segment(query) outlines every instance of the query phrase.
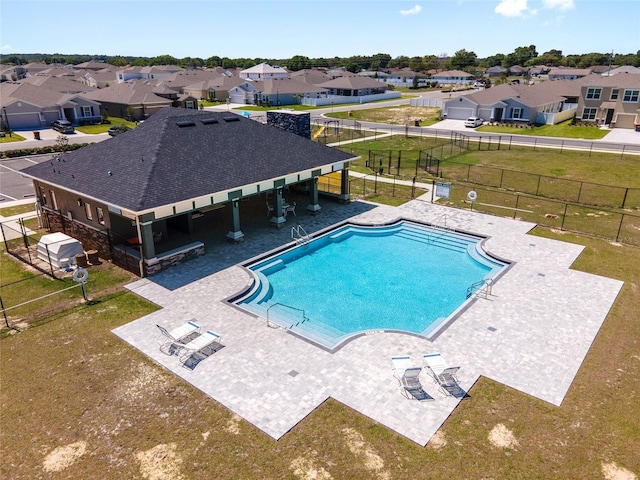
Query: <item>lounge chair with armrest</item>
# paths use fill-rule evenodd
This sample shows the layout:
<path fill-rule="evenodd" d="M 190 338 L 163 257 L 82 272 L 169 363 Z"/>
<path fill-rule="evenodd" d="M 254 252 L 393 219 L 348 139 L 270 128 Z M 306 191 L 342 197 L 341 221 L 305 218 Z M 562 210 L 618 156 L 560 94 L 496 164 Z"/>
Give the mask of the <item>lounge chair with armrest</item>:
<path fill-rule="evenodd" d="M 463 398 L 467 393 L 458 385 L 456 374 L 460 367 L 457 366 L 449 367 L 446 362 L 439 353 L 435 354 L 426 354 L 422 356 L 429 374 L 438 385 L 439 389 L 446 395 L 458 398 Z"/>
<path fill-rule="evenodd" d="M 422 369 L 421 367 L 415 367 L 409 356 L 399 356 L 397 357 L 392 357 L 394 376 L 397 379 L 402 390 L 402 393 L 406 398 L 420 400 L 433 400 L 433 397 L 424 391 L 419 379 L 419 375 Z"/>

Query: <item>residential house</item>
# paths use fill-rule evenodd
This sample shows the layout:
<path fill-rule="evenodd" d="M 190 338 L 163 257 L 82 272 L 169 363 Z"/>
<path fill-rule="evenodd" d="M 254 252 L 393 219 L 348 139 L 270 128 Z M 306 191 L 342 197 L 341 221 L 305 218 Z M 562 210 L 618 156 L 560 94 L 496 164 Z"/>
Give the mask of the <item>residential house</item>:
<path fill-rule="evenodd" d="M 504 84 L 478 91 L 446 101 L 443 107 L 443 115 L 450 119 L 465 119 L 472 116 L 477 116 L 486 121 L 499 122 L 511 122 L 523 124 L 546 123 L 554 123 L 573 116 L 576 111 L 570 111 L 563 114 L 565 98 L 544 88 L 542 84 L 533 86 L 521 85 Z"/>
<path fill-rule="evenodd" d="M 468 84 L 473 82 L 474 76 L 466 72 L 457 70 L 449 70 L 451 71 L 446 71 L 432 75 L 432 81 L 437 81 L 439 85 L 443 86 L 450 85 L 461 85 Z"/>
<path fill-rule="evenodd" d="M 382 79 L 378 77 L 377 79 L 383 81 L 387 84 L 397 87 L 411 87 L 416 86 L 422 82 L 420 81 L 426 81 L 426 75 L 413 71 L 408 68 L 390 68 L 386 76 Z"/>
<path fill-rule="evenodd" d="M 317 86 L 327 89 L 329 95 L 348 97 L 358 97 L 385 93 L 387 89 L 387 85 L 374 79 L 351 74 L 337 77 L 331 80 L 317 84 Z"/>
<path fill-rule="evenodd" d="M 497 66 L 493 66 L 486 69 L 484 73 L 484 76 L 494 78 L 508 75 L 509 71 L 508 69 L 498 65 Z"/>
<path fill-rule="evenodd" d="M 229 98 L 229 91 L 234 88 L 246 82 L 238 77 L 229 77 L 224 75 L 213 79 L 201 81 L 185 86 L 183 90 L 185 94 L 187 94 L 199 100 L 217 101 L 224 102 Z"/>
<path fill-rule="evenodd" d="M 619 73 L 615 75 L 607 76 L 591 75 L 581 83 L 581 91 L 577 106 L 578 118 L 583 121 L 618 128 L 635 128 L 636 125 L 640 125 L 640 74 Z"/>
<path fill-rule="evenodd" d="M 151 81 L 166 78 L 177 72 L 183 71 L 182 67 L 172 66 L 130 66 L 117 71 L 116 74 L 116 78 L 119 83 L 126 82 L 130 80 L 139 80 L 139 79 Z"/>
<path fill-rule="evenodd" d="M 74 65 L 73 64 L 72 68 L 80 70 L 101 71 L 105 69 L 114 70 L 115 68 L 114 66 L 105 62 L 89 61 L 78 64 Z"/>
<path fill-rule="evenodd" d="M 560 79 L 569 80 L 573 80 L 593 74 L 592 68 L 579 69 L 575 68 L 552 68 L 548 73 L 548 80 L 556 80 Z"/>
<path fill-rule="evenodd" d="M 129 117 L 136 120 L 142 120 L 162 108 L 172 106 L 174 100 L 162 97 L 154 93 L 154 86 L 147 81 L 139 80 L 121 83 L 116 83 L 108 87 L 91 91 L 86 94 L 87 97 L 100 103 L 106 115 L 124 118 Z"/>
<path fill-rule="evenodd" d="M 0 86 L 0 105 L 3 115 L 3 123 L 13 130 L 31 130 L 49 127 L 54 120 L 65 119 L 76 125 L 87 123 L 94 123 L 100 121 L 100 104 L 89 97 L 87 93 L 79 91 L 69 92 L 60 91 L 52 88 L 53 84 L 42 85 L 29 82 L 2 82 Z"/>
<path fill-rule="evenodd" d="M 272 66 L 267 63 L 261 63 L 259 64 L 244 70 L 240 71 L 239 76 L 241 79 L 252 80 L 262 80 L 278 78 L 281 79 L 288 78 L 288 72 L 284 68 L 277 66 Z"/>
<path fill-rule="evenodd" d="M 299 104 L 302 98 L 319 98 L 327 96 L 327 89 L 312 85 L 293 79 L 283 78 L 251 82 L 252 87 L 251 91 L 254 97 L 248 102 L 257 105 L 278 106 Z M 235 94 L 230 101 L 236 100 Z M 243 100 L 247 97 L 243 96 Z"/>
<path fill-rule="evenodd" d="M 116 71 L 113 67 L 111 68 L 104 68 L 100 70 L 87 70 L 82 77 L 77 80 L 92 88 L 105 88 L 117 82 Z"/>
<path fill-rule="evenodd" d="M 163 108 L 138 127 L 106 141 L 92 144 L 82 149 L 67 153 L 61 158 L 28 167 L 21 172 L 32 179 L 44 220 L 50 231 L 63 231 L 81 241 L 84 248 L 98 250 L 101 257 L 146 276 L 204 252 L 204 248 L 216 248 L 197 239 L 194 222 L 203 217 L 210 219 L 199 225 L 206 230 L 223 222 L 230 228 L 225 238 L 232 243 L 244 240 L 241 224 L 243 214 L 256 218 L 255 210 L 264 211 L 266 195 L 271 195 L 276 211 L 283 212 L 283 189 L 302 185 L 308 196 L 307 211 L 312 214 L 320 213 L 318 178 L 325 174 L 341 172 L 341 200 L 348 200 L 348 165 L 354 156 L 308 139 L 310 117 L 309 113 L 293 112 L 291 120 L 283 120 L 284 111 L 278 111 L 273 125 L 265 125 L 231 113 Z M 270 224 L 277 227 L 285 226 L 286 218 L 280 212 L 270 219 Z M 305 137 L 291 132 L 306 132 Z"/>
<path fill-rule="evenodd" d="M 514 65 L 514 66 L 509 67 L 508 71 L 509 75 L 516 76 L 523 76 L 528 74 L 529 70 L 529 68 L 523 67 L 518 65 Z"/>
<path fill-rule="evenodd" d="M 610 69 L 605 72 L 602 73 L 603 76 L 612 76 L 620 73 L 639 74 L 640 74 L 640 68 L 634 67 L 635 66 L 630 66 L 626 65 L 628 66 L 622 66 Z"/>

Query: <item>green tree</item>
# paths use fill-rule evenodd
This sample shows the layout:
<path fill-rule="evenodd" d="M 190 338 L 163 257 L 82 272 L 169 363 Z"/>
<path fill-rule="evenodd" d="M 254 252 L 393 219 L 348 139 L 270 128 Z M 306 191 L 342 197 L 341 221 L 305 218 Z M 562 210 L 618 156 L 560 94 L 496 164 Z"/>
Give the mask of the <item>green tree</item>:
<path fill-rule="evenodd" d="M 412 71 L 416 72 L 420 72 L 424 70 L 425 70 L 422 60 L 422 57 L 418 56 L 415 56 L 410 58 L 409 63 L 409 67 Z"/>
<path fill-rule="evenodd" d="M 151 65 L 178 65 L 179 61 L 175 57 L 168 55 L 162 55 L 156 57 L 151 60 Z"/>
<path fill-rule="evenodd" d="M 298 55 L 296 55 L 289 59 L 286 63 L 288 69 L 294 71 L 305 69 L 311 67 L 311 63 L 309 57 Z"/>
<path fill-rule="evenodd" d="M 475 67 L 477 60 L 477 55 L 473 52 L 468 52 L 464 49 L 463 49 L 456 52 L 450 61 L 450 65 L 451 69 L 463 70 L 469 67 Z"/>
<path fill-rule="evenodd" d="M 513 53 L 507 55 L 505 59 L 507 65 L 503 64 L 504 68 L 509 67 L 516 65 L 525 66 L 530 65 L 532 60 L 538 56 L 535 45 L 531 45 L 527 47 L 517 47 Z"/>
<path fill-rule="evenodd" d="M 355 62 L 351 62 L 345 67 L 347 71 L 351 72 L 352 73 L 357 73 L 362 70 L 359 64 Z"/>

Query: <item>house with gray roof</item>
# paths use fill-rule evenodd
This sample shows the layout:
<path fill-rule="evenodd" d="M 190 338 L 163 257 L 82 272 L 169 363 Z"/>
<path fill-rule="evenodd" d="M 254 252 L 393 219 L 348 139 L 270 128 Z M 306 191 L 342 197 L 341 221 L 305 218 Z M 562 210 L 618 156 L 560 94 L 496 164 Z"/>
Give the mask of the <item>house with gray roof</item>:
<path fill-rule="evenodd" d="M 533 86 L 523 85 L 502 84 L 491 88 L 478 91 L 446 101 L 443 107 L 443 115 L 450 119 L 465 119 L 472 116 L 477 116 L 486 121 L 499 122 L 511 122 L 523 124 L 535 124 L 555 123 L 571 117 L 575 114 L 575 110 L 566 111 L 564 97 L 546 89 L 543 84 Z"/>
<path fill-rule="evenodd" d="M 577 118 L 585 122 L 594 123 L 598 125 L 607 125 L 612 128 L 622 128 L 633 129 L 640 124 L 640 74 L 626 73 L 620 73 L 610 76 L 590 75 L 579 82 L 581 88 L 577 108 Z"/>
<path fill-rule="evenodd" d="M 442 72 L 436 74 L 431 77 L 432 81 L 437 81 L 439 85 L 445 86 L 446 85 L 461 85 L 468 84 L 473 82 L 474 76 L 466 72 L 458 70 L 451 70 Z"/>
<path fill-rule="evenodd" d="M 322 87 L 328 90 L 328 94 L 331 95 L 346 97 L 358 97 L 385 93 L 389 86 L 384 83 L 368 77 L 363 77 L 351 74 L 337 77 L 333 79 L 321 83 L 316 86 Z"/>
<path fill-rule="evenodd" d="M 116 83 L 105 88 L 94 90 L 86 94 L 87 97 L 100 103 L 104 109 L 106 114 L 122 118 L 130 117 L 137 120 L 145 119 L 150 115 L 162 108 L 173 105 L 173 100 L 159 95 L 154 92 L 155 86 L 146 81 L 140 80 L 136 80 L 120 83 Z"/>
<path fill-rule="evenodd" d="M 240 71 L 239 76 L 240 78 L 250 80 L 284 79 L 289 77 L 286 69 L 278 66 L 272 66 L 264 62 L 252 67 Z"/>
<path fill-rule="evenodd" d="M 308 112 L 269 112 L 267 125 L 231 113 L 163 108 L 138 127 L 103 142 L 95 143 L 52 160 L 29 167 L 21 172 L 32 179 L 43 217 L 50 231 L 62 231 L 81 241 L 84 248 L 98 250 L 101 258 L 108 259 L 143 276 L 149 275 L 181 261 L 203 253 L 208 246 L 194 237 L 194 222 L 204 217 L 213 223 L 225 222 L 228 226 L 227 241 L 240 242 L 244 237 L 241 227 L 243 215 L 263 217 L 267 195 L 275 208 L 270 224 L 276 227 L 286 226 L 286 220 L 283 210 L 283 189 L 303 186 L 308 199 L 306 209 L 312 215 L 320 212 L 318 178 L 326 174 L 341 172 L 341 200 L 348 200 L 348 165 L 354 156 L 309 139 L 310 117 Z M 299 202 L 299 212 L 306 207 Z"/>
<path fill-rule="evenodd" d="M 2 113 L 4 128 L 7 124 L 11 130 L 31 130 L 49 127 L 54 120 L 65 119 L 76 125 L 97 122 L 101 119 L 99 102 L 91 98 L 83 90 L 88 88 L 76 82 L 67 83 L 66 79 L 61 82 L 55 81 L 44 84 L 45 79 L 38 79 L 44 81 L 40 83 L 27 81 L 0 83 L 0 107 Z M 59 91 L 56 87 L 73 91 Z M 70 84 L 74 88 L 68 88 Z"/>
<path fill-rule="evenodd" d="M 116 78 L 119 83 L 141 79 L 151 81 L 166 78 L 177 72 L 183 71 L 183 68 L 175 66 L 130 66 L 116 71 Z"/>
<path fill-rule="evenodd" d="M 552 68 L 548 73 L 548 80 L 556 80 L 560 79 L 569 80 L 573 80 L 593 74 L 592 68 L 586 68 L 582 69 L 574 68 Z"/>

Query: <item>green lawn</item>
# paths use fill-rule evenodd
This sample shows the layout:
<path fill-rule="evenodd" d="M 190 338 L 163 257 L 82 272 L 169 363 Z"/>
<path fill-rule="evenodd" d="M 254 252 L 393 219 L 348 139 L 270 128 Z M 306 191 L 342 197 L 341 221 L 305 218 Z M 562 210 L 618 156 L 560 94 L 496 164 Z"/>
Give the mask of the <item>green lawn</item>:
<path fill-rule="evenodd" d="M 22 136 L 14 132 L 10 133 L 12 134 L 6 133 L 4 137 L 0 137 L 0 144 L 7 143 L 19 142 L 25 140 L 25 137 Z"/>
<path fill-rule="evenodd" d="M 111 126 L 121 126 L 123 125 L 131 129 L 135 128 L 138 124 L 137 122 L 133 122 L 122 118 L 116 117 L 108 117 L 109 122 L 111 123 L 105 124 L 85 125 L 76 127 L 76 130 L 86 134 L 97 134 L 106 133 Z"/>
<path fill-rule="evenodd" d="M 593 126 L 577 126 L 571 125 L 571 119 L 556 125 L 549 125 L 535 126 L 530 129 L 492 125 L 485 125 L 476 129 L 477 131 L 490 133 L 511 134 L 534 136 L 561 137 L 565 138 L 593 140 L 604 138 L 609 132 Z"/>

